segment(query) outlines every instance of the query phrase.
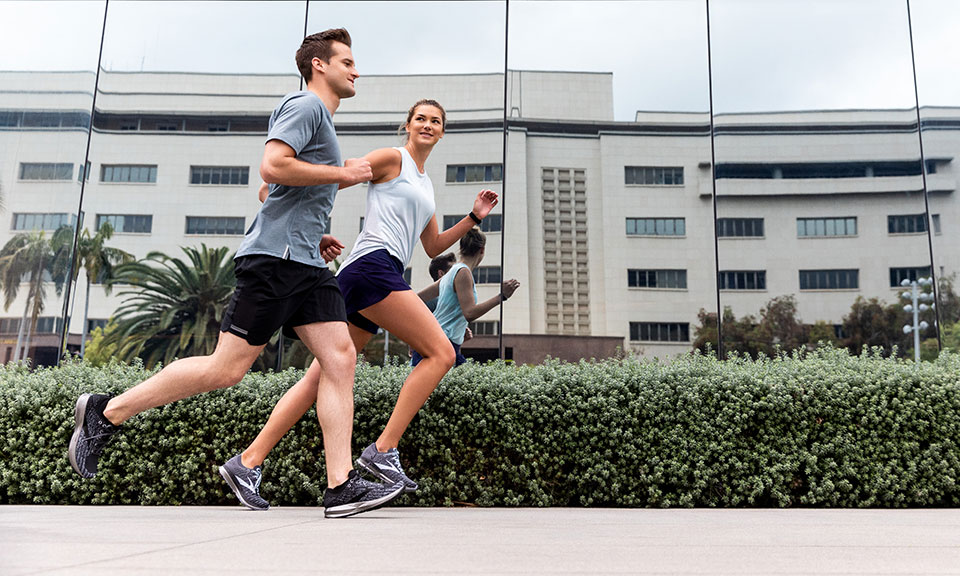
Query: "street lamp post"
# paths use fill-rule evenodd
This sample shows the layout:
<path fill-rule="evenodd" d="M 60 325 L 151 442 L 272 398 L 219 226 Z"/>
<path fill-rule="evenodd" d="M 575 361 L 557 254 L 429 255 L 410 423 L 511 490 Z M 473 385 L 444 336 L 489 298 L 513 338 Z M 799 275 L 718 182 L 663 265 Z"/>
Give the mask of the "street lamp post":
<path fill-rule="evenodd" d="M 903 325 L 903 330 L 905 334 L 913 333 L 914 341 L 915 362 L 919 365 L 920 357 L 920 331 L 927 329 L 930 325 L 925 321 L 919 321 L 919 313 L 934 308 L 934 304 L 926 304 L 933 300 L 933 294 L 922 292 L 920 288 L 932 285 L 932 280 L 928 278 L 919 278 L 913 281 L 906 279 L 902 280 L 901 287 L 912 287 L 909 292 L 903 292 L 900 296 L 910 302 L 903 307 L 904 311 L 912 314 L 912 324 Z"/>

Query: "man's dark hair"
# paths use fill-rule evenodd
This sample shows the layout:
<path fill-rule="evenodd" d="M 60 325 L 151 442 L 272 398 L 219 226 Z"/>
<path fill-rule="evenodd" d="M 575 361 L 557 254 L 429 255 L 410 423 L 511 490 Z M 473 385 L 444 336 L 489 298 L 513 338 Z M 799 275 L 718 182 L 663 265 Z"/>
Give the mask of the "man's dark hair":
<path fill-rule="evenodd" d="M 441 272 L 447 273 L 456 261 L 456 256 L 452 253 L 448 253 L 436 257 L 431 260 L 429 267 L 429 274 L 434 281 L 438 280 Z"/>
<path fill-rule="evenodd" d="M 315 57 L 328 63 L 333 53 L 333 43 L 338 42 L 350 47 L 352 42 L 348 31 L 342 28 L 328 30 L 310 35 L 304 38 L 301 45 L 296 54 L 296 62 L 301 75 L 306 82 L 310 82 L 312 75 L 312 61 Z"/>

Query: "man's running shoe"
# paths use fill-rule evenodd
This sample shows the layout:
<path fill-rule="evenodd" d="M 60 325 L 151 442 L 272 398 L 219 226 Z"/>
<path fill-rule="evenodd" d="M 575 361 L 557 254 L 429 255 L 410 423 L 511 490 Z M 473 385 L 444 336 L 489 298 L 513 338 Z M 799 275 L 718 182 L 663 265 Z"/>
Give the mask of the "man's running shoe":
<path fill-rule="evenodd" d="M 71 465 L 76 472 L 85 478 L 92 478 L 97 472 L 98 463 L 101 453 L 112 437 L 122 427 L 113 425 L 103 414 L 105 408 L 110 398 L 110 395 L 94 394 L 83 394 L 78 399 L 75 410 L 75 428 L 69 444 L 68 457 Z"/>
<path fill-rule="evenodd" d="M 375 442 L 366 448 L 358 459 L 356 464 L 388 484 L 400 482 L 404 485 L 404 493 L 412 493 L 418 489 L 418 484 L 406 476 L 401 465 L 398 450 L 393 448 L 384 453 L 378 451 Z"/>
<path fill-rule="evenodd" d="M 403 485 L 399 482 L 392 485 L 386 485 L 369 481 L 362 478 L 356 470 L 350 470 L 348 480 L 335 488 L 327 488 L 323 496 L 324 516 L 328 518 L 341 518 L 364 512 L 374 510 L 388 503 L 403 493 Z"/>
<path fill-rule="evenodd" d="M 243 505 L 252 510 L 268 510 L 270 506 L 268 502 L 260 496 L 259 489 L 262 477 L 262 469 L 260 465 L 251 469 L 244 466 L 241 461 L 241 455 L 237 454 L 219 468 L 219 472 L 238 499 Z"/>

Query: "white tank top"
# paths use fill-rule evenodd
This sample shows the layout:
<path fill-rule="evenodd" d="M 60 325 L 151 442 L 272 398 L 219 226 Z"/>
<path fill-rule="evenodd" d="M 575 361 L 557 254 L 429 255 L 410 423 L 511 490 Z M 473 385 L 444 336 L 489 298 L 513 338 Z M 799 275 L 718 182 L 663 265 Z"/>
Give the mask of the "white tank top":
<path fill-rule="evenodd" d="M 366 211 L 363 227 L 351 252 L 340 269 L 364 255 L 380 249 L 385 249 L 406 267 L 410 262 L 414 248 L 421 234 L 435 213 L 436 207 L 432 182 L 426 173 L 420 173 L 413 159 L 404 147 L 397 147 L 401 155 L 401 171 L 396 178 L 379 184 L 371 183 L 368 187 Z"/>

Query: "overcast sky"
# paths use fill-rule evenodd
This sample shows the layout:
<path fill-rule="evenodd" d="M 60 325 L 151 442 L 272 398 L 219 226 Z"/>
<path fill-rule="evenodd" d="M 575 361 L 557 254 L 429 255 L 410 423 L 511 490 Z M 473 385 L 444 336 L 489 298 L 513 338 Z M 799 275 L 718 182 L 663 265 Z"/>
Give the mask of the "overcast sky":
<path fill-rule="evenodd" d="M 715 108 L 717 112 L 836 108 L 910 107 L 914 101 L 906 0 L 711 0 L 711 22 Z M 636 110 L 704 111 L 709 107 L 705 0 L 558 2 L 512 0 L 509 17 L 509 68 L 613 72 L 615 115 L 618 120 L 632 120 Z M 296 73 L 292 57 L 303 34 L 304 2 L 136 2 L 110 1 L 103 58 L 105 69 Z M 309 32 L 345 25 L 354 37 L 354 51 L 361 74 L 501 72 L 504 64 L 504 2 L 325 2 L 310 3 Z M 0 69 L 35 70 L 94 69 L 97 57 L 104 6 L 102 2 L 30 2 L 0 2 Z M 912 0 L 919 84 L 922 104 L 960 105 L 960 4 L 955 0 Z"/>

